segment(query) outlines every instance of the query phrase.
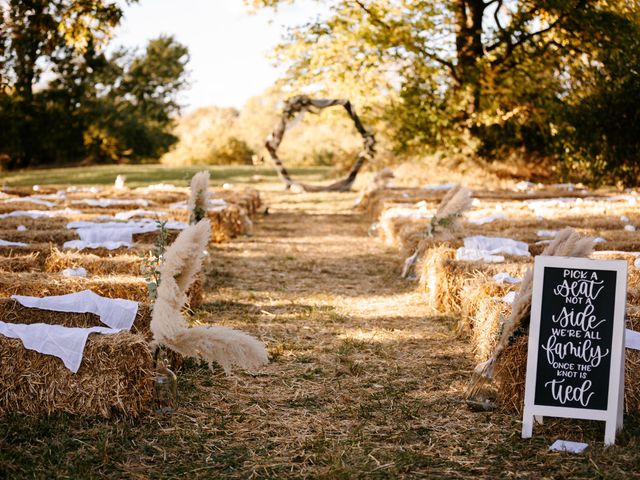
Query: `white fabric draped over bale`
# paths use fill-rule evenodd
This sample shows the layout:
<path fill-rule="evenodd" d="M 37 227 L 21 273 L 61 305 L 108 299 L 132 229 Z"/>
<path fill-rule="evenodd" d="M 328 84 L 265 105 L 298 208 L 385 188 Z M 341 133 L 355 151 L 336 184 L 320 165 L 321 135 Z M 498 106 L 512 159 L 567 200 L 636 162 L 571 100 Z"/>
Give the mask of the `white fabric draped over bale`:
<path fill-rule="evenodd" d="M 7 337 L 21 340 L 25 348 L 41 353 L 58 357 L 71 372 L 77 373 L 82 361 L 84 350 L 88 336 L 92 333 L 113 334 L 122 330 L 103 327 L 79 328 L 68 327 L 38 323 L 34 324 L 13 324 L 0 321 L 0 334 Z"/>
<path fill-rule="evenodd" d="M 20 339 L 25 348 L 60 358 L 66 367 L 75 374 L 79 369 L 87 339 L 90 333 L 112 334 L 131 329 L 139 307 L 138 302 L 122 299 L 114 299 L 103 297 L 89 290 L 84 291 L 65 295 L 45 297 L 37 297 L 13 295 L 12 298 L 25 307 L 59 312 L 80 313 L 92 313 L 98 316 L 101 322 L 108 326 L 83 328 L 37 323 L 28 325 L 0 322 L 0 334 L 11 338 Z"/>
<path fill-rule="evenodd" d="M 139 306 L 138 302 L 124 299 L 114 299 L 101 296 L 90 290 L 63 295 L 43 297 L 13 295 L 12 298 L 25 307 L 53 311 L 75 313 L 92 313 L 99 316 L 101 322 L 110 327 L 129 330 L 133 325 Z"/>
<path fill-rule="evenodd" d="M 7 240 L 0 239 L 0 246 L 7 246 L 22 247 L 26 247 L 29 245 L 28 244 L 21 242 L 5 241 Z"/>
<path fill-rule="evenodd" d="M 84 204 L 95 207 L 106 208 L 111 206 L 134 205 L 143 207 L 147 207 L 150 205 L 150 201 L 143 199 L 134 199 L 130 200 L 118 199 L 106 199 L 86 199 L 74 200 L 70 203 L 75 204 Z"/>
<path fill-rule="evenodd" d="M 55 210 L 18 210 L 2 214 L 0 214 L 0 219 L 7 218 L 24 216 L 36 219 L 41 218 L 50 218 L 60 216 L 74 215 L 78 215 L 83 213 L 77 210 L 66 208 L 65 209 Z"/>
<path fill-rule="evenodd" d="M 464 238 L 464 246 L 456 250 L 456 259 L 466 261 L 483 261 L 489 263 L 499 263 L 505 260 L 504 256 L 499 254 L 506 254 L 516 256 L 530 256 L 527 243 L 507 238 L 499 237 L 477 236 Z"/>
<path fill-rule="evenodd" d="M 141 219 L 124 222 L 101 222 L 83 221 L 71 222 L 67 224 L 67 228 L 76 230 L 77 234 L 80 236 L 80 240 L 73 240 L 65 242 L 63 248 L 69 248 L 81 249 L 88 248 L 106 248 L 110 250 L 122 247 L 131 247 L 133 243 L 133 235 L 137 234 L 148 233 L 156 231 L 160 228 L 157 221 L 150 219 Z M 170 221 L 164 225 L 168 229 L 184 230 L 187 226 L 184 222 Z"/>

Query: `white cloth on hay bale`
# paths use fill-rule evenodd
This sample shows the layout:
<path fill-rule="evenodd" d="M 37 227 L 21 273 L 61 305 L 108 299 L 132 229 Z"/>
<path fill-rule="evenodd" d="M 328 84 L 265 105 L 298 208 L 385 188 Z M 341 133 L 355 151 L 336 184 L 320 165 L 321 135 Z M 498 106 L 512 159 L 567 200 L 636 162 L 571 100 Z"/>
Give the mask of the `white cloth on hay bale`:
<path fill-rule="evenodd" d="M 66 367 L 75 374 L 79 369 L 88 336 L 92 333 L 113 334 L 125 330 L 129 330 L 133 324 L 138 310 L 138 302 L 122 299 L 114 299 L 103 297 L 89 290 L 65 295 L 46 297 L 35 297 L 14 295 L 11 297 L 26 307 L 60 312 L 79 313 L 92 313 L 98 315 L 101 322 L 109 326 L 84 328 L 38 323 L 29 325 L 0 322 L 0 334 L 11 338 L 20 339 L 25 348 L 60 358 Z"/>
<path fill-rule="evenodd" d="M 0 334 L 7 337 L 21 340 L 25 348 L 41 353 L 58 357 L 71 372 L 77 373 L 81 363 L 88 335 L 92 333 L 113 334 L 122 330 L 104 327 L 76 328 L 38 323 L 29 325 L 0 322 Z"/>

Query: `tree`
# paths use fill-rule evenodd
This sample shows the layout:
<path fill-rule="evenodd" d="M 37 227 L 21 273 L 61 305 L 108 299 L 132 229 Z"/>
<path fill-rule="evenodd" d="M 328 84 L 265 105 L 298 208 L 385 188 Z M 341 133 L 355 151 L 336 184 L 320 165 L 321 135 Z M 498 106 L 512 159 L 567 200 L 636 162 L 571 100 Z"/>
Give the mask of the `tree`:
<path fill-rule="evenodd" d="M 560 123 L 567 121 L 567 108 L 584 99 L 594 85 L 585 85 L 584 78 L 597 74 L 603 63 L 600 57 L 607 52 L 626 51 L 633 46 L 629 32 L 632 25 L 639 25 L 640 4 L 631 0 L 446 0 L 433 2 L 424 0 L 334 0 L 328 14 L 292 30 L 276 52 L 278 61 L 287 67 L 286 81 L 296 90 L 311 85 L 324 87 L 323 94 L 348 97 L 373 105 L 379 118 L 394 119 L 396 147 L 407 150 L 417 145 L 443 146 L 449 141 L 458 142 L 460 134 L 471 133 L 479 142 L 479 152 L 493 157 L 506 148 L 524 149 L 546 156 L 561 157 L 563 149 L 555 137 Z M 250 0 L 254 8 L 277 7 L 281 0 Z M 577 68 L 576 59 L 585 64 Z"/>
<path fill-rule="evenodd" d="M 169 36 L 150 41 L 144 53 L 120 50 L 107 59 L 104 50 L 123 14 L 118 2 L 109 0 L 7 0 L 0 3 L 0 83 L 0 122 L 8 127 L 0 129 L 0 152 L 8 169 L 36 164 L 71 163 L 83 160 L 98 161 L 138 161 L 149 158 L 157 158 L 177 140 L 170 132 L 174 116 L 180 111 L 176 93 L 186 85 L 187 49 Z"/>

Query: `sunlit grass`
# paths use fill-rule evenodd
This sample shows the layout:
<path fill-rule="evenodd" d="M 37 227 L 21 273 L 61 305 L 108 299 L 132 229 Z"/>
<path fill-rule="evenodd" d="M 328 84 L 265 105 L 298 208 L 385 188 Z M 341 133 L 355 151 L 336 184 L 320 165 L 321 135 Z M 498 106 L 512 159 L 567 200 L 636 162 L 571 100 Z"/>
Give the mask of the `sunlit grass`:
<path fill-rule="evenodd" d="M 275 169 L 267 166 L 256 167 L 252 166 L 204 166 L 170 167 L 157 164 L 148 164 L 144 165 L 108 165 L 81 167 L 25 170 L 16 172 L 0 173 L 0 186 L 60 185 L 64 184 L 83 185 L 112 185 L 118 175 L 126 175 L 126 185 L 130 187 L 137 187 L 160 183 L 170 183 L 180 186 L 186 186 L 194 174 L 205 169 L 209 171 L 211 176 L 211 184 L 215 186 L 225 183 L 244 183 L 251 182 L 256 183 L 267 182 L 272 183 L 278 181 Z M 296 180 L 311 182 L 325 179 L 329 173 L 329 167 L 304 167 L 290 169 L 291 174 Z"/>

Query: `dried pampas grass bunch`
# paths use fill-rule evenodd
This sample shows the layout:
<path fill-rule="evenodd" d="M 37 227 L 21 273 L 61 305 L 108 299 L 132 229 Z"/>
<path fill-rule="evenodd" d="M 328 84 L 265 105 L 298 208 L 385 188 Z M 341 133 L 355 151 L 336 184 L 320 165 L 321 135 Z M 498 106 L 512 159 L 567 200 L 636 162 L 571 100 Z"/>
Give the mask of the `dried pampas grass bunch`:
<path fill-rule="evenodd" d="M 161 280 L 154 306 L 151 323 L 151 329 L 153 336 L 153 346 L 157 347 L 163 345 L 184 356 L 193 357 L 209 362 L 210 367 L 213 362 L 219 363 L 228 374 L 234 364 L 246 369 L 254 369 L 269 362 L 265 345 L 258 340 L 242 332 L 225 327 L 215 326 L 190 326 L 183 316 L 181 311 L 187 300 L 186 290 L 193 284 L 202 265 L 211 230 L 209 220 L 203 220 L 182 231 L 174 243 L 167 249 L 164 262 L 160 269 Z"/>
<path fill-rule="evenodd" d="M 436 212 L 423 234 L 423 239 L 419 243 L 413 254 L 406 259 L 402 273 L 402 278 L 407 278 L 413 269 L 418 259 L 421 257 L 430 241 L 434 239 L 445 240 L 451 238 L 453 233 L 459 228 L 459 222 L 462 216 L 472 205 L 472 191 L 460 185 L 457 185 L 448 191 L 441 201 Z"/>
<path fill-rule="evenodd" d="M 496 361 L 505 350 L 517 337 L 521 336 L 528 327 L 530 317 L 533 285 L 533 268 L 529 267 L 524 277 L 519 291 L 513 303 L 511 313 L 504 323 L 500 337 L 490 358 L 486 361 L 477 365 L 474 371 L 479 377 L 489 380 L 493 378 L 493 368 Z M 588 257 L 593 252 L 594 244 L 594 239 L 589 237 L 581 237 L 573 228 L 565 228 L 559 232 L 551 243 L 545 249 L 541 255 L 546 256 Z M 477 390 L 473 386 L 471 390 Z"/>
<path fill-rule="evenodd" d="M 194 225 L 206 217 L 209 205 L 209 192 L 208 188 L 210 175 L 208 171 L 203 171 L 193 175 L 190 186 L 190 194 L 187 207 L 190 215 L 189 223 Z"/>

